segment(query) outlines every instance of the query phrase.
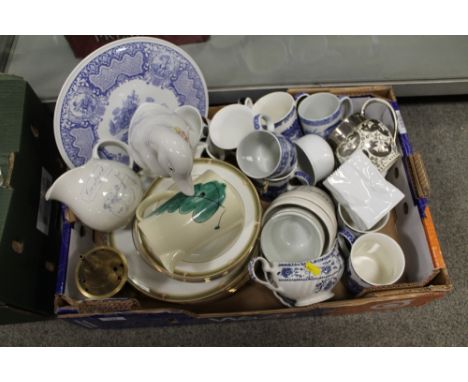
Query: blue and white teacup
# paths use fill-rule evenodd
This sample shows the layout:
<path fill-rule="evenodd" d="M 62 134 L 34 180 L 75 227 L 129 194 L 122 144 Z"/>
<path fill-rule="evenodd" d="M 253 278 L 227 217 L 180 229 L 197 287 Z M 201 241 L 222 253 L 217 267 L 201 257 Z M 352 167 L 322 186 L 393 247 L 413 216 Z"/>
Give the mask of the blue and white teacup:
<path fill-rule="evenodd" d="M 280 178 L 254 179 L 254 183 L 256 187 L 260 197 L 263 201 L 270 202 L 272 201 L 281 194 L 285 192 L 290 191 L 297 187 L 301 185 L 313 185 L 314 179 L 310 175 L 305 172 L 295 168 L 292 172 Z"/>
<path fill-rule="evenodd" d="M 298 118 L 296 101 L 293 96 L 286 92 L 272 92 L 260 98 L 254 103 L 248 98 L 245 99 L 245 105 L 252 107 L 255 114 L 260 115 L 264 115 L 270 119 L 274 125 L 275 131 L 277 133 L 283 135 L 293 141 L 303 135 L 303 133 Z"/>
<path fill-rule="evenodd" d="M 254 281 L 263 285 L 272 290 L 280 302 L 289 307 L 305 306 L 321 302 L 329 299 L 334 296 L 332 290 L 340 280 L 343 274 L 345 266 L 336 243 L 332 250 L 328 253 L 315 260 L 300 262 L 270 262 L 262 257 L 257 257 L 250 261 L 249 266 L 249 272 L 251 277 Z"/>
<path fill-rule="evenodd" d="M 368 230 L 364 230 L 358 227 L 356 223 L 352 219 L 344 207 L 340 203 L 337 208 L 337 217 L 339 228 L 337 240 L 339 245 L 342 252 L 346 257 L 349 256 L 352 246 L 357 239 L 359 237 L 367 233 L 377 232 L 383 229 L 387 224 L 389 220 L 390 216 L 390 212 L 385 215 L 375 226 Z"/>
<path fill-rule="evenodd" d="M 297 160 L 296 149 L 294 145 L 289 139 L 282 135 L 277 134 L 269 130 L 264 130 L 260 129 L 248 134 L 239 144 L 236 153 L 237 164 L 242 171 L 248 176 L 253 179 L 279 178 L 288 174 L 296 168 Z"/>
<path fill-rule="evenodd" d="M 326 139 L 330 133 L 341 123 L 341 121 L 349 116 L 353 113 L 353 107 L 351 99 L 346 96 L 337 96 L 331 93 L 322 92 L 309 95 L 303 92 L 295 97 L 298 103 L 298 115 L 304 134 L 316 134 Z"/>

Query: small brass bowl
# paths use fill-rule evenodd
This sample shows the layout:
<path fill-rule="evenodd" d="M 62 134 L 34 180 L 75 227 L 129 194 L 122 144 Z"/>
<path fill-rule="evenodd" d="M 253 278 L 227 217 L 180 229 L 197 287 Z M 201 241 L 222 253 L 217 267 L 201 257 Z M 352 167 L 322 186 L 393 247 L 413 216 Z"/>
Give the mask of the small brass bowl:
<path fill-rule="evenodd" d="M 76 268 L 76 281 L 79 291 L 85 296 L 91 299 L 102 299 L 111 297 L 120 291 L 123 287 L 127 280 L 128 274 L 128 267 L 126 257 L 115 249 L 107 246 L 100 246 L 94 248 L 85 254 L 80 256 L 80 260 Z"/>

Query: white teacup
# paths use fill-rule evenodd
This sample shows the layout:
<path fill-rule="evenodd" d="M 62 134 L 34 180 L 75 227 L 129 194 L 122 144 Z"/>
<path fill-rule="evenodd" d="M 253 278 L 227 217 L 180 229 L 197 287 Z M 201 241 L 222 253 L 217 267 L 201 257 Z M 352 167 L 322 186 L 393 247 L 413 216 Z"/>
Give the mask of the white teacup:
<path fill-rule="evenodd" d="M 348 262 L 347 279 L 347 286 L 350 291 L 355 294 L 360 293 L 363 289 L 378 286 L 384 286 L 396 283 L 402 276 L 405 269 L 405 256 L 400 246 L 394 239 L 387 235 L 380 233 L 366 233 L 358 238 L 353 244 Z"/>
<path fill-rule="evenodd" d="M 217 112 L 212 119 L 209 128 L 209 136 L 212 143 L 220 149 L 225 150 L 235 150 L 244 137 L 255 130 L 260 128 L 260 124 L 264 123 L 271 125 L 270 129 L 274 129 L 270 121 L 255 113 L 253 109 L 246 105 L 236 104 L 232 104 L 224 107 Z"/>
<path fill-rule="evenodd" d="M 322 255 L 325 238 L 325 234 L 322 226 L 319 220 L 310 212 L 298 207 L 281 208 L 271 215 L 267 221 L 263 224 L 260 240 L 263 255 L 272 263 L 279 262 L 301 262 L 316 259 Z"/>
<path fill-rule="evenodd" d="M 310 134 L 302 137 L 295 141 L 296 148 L 297 152 L 298 168 L 311 176 L 313 180 L 312 186 L 329 176 L 333 171 L 335 166 L 335 162 L 333 150 L 324 139 L 317 135 Z"/>
<path fill-rule="evenodd" d="M 263 115 L 269 118 L 274 125 L 276 133 L 281 134 L 292 140 L 296 139 L 303 135 L 298 118 L 297 112 L 296 101 L 293 96 L 286 92 L 272 92 L 258 99 L 253 105 L 251 100 L 247 99 L 246 104 L 251 105 L 255 114 Z"/>
<path fill-rule="evenodd" d="M 149 253 L 153 256 L 168 270 L 172 273 L 178 261 L 195 262 L 205 262 L 216 258 L 232 245 L 242 231 L 245 212 L 241 197 L 231 184 L 222 179 L 215 172 L 208 170 L 195 180 L 195 195 L 189 196 L 171 191 L 160 194 L 155 194 L 143 200 L 138 207 L 136 213 L 139 228 L 142 234 L 144 243 Z"/>
<path fill-rule="evenodd" d="M 271 263 L 262 257 L 258 257 L 252 260 L 249 264 L 249 272 L 253 280 L 263 285 L 272 290 L 280 302 L 287 306 L 293 307 L 298 306 L 305 306 L 327 300 L 334 296 L 332 290 L 341 278 L 344 270 L 344 262 L 339 252 L 338 246 L 334 245 L 332 250 L 323 256 L 315 260 L 302 262 L 279 262 Z"/>
<path fill-rule="evenodd" d="M 297 102 L 299 103 L 298 112 L 300 123 L 305 134 L 316 134 L 326 138 L 341 121 L 349 116 L 353 113 L 353 107 L 350 97 L 338 96 L 331 93 L 322 92 L 310 95 L 303 93 L 296 96 Z"/>

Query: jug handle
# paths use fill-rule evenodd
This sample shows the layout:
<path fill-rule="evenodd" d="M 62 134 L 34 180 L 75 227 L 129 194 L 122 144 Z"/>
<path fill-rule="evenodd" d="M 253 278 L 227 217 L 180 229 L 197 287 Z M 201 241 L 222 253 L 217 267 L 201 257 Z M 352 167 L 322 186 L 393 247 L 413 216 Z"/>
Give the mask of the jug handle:
<path fill-rule="evenodd" d="M 123 149 L 127 154 L 129 158 L 129 163 L 128 165 L 132 170 L 134 165 L 134 161 L 130 154 L 128 145 L 125 143 L 119 140 L 111 139 L 102 139 L 104 140 L 99 140 L 94 146 L 92 152 L 92 158 L 97 159 L 101 159 L 98 153 L 98 149 L 104 144 L 111 144 L 119 147 Z"/>
<path fill-rule="evenodd" d="M 393 122 L 394 128 L 393 140 L 396 144 L 396 138 L 398 130 L 398 119 L 396 113 L 394 109 L 389 102 L 383 99 L 377 98 L 371 98 L 364 103 L 361 110 L 361 114 L 364 118 L 365 116 L 365 112 L 368 106 L 373 103 L 380 103 L 387 107 L 391 114 Z"/>

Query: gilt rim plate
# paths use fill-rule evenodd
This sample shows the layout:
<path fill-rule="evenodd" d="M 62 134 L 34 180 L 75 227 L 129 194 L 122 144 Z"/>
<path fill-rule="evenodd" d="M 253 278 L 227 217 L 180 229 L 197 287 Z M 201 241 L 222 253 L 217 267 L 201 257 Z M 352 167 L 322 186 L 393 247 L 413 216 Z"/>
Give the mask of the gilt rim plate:
<path fill-rule="evenodd" d="M 191 57 L 182 49 L 166 41 L 148 37 L 132 37 L 113 42 L 102 47 L 93 52 L 81 61 L 68 76 L 59 94 L 54 115 L 54 131 L 56 143 L 64 161 L 71 168 L 85 164 L 91 157 L 92 148 L 99 139 L 117 139 L 127 143 L 129 122 L 139 104 L 143 102 L 155 102 L 166 105 L 172 109 L 184 105 L 195 106 L 203 117 L 208 115 L 208 90 L 201 70 Z M 128 158 L 124 151 L 115 147 L 103 148 L 100 154 L 104 158 L 127 162 Z"/>

